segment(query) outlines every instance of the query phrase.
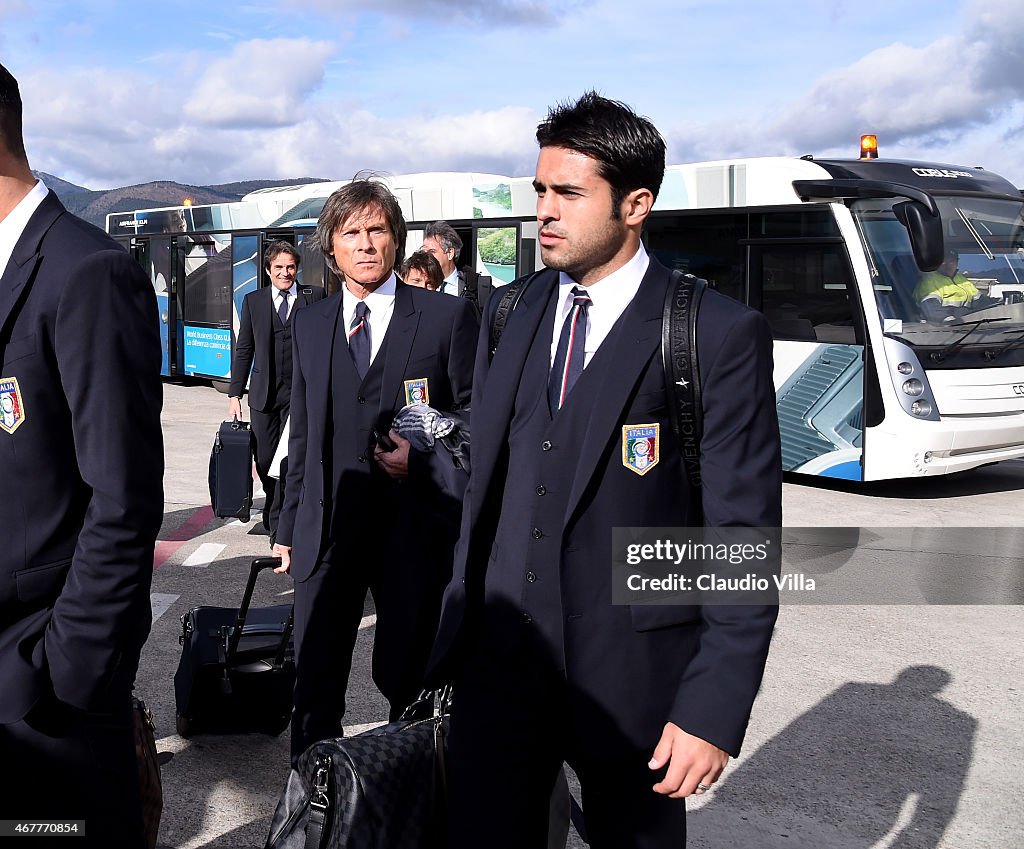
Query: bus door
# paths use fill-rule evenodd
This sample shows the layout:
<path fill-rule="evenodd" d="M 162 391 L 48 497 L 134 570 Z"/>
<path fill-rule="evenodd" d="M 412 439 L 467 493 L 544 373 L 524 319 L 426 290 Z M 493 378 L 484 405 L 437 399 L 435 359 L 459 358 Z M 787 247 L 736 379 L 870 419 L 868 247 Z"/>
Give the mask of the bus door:
<path fill-rule="evenodd" d="M 172 299 L 178 311 L 180 345 L 175 373 L 226 380 L 230 378 L 232 310 L 232 241 L 229 235 L 203 232 L 174 235 L 173 250 Z"/>
<path fill-rule="evenodd" d="M 171 237 L 147 236 L 132 238 L 128 247 L 130 253 L 150 278 L 157 299 L 162 353 L 161 374 L 167 376 L 174 374 L 173 366 L 176 361 L 177 340 L 175 336 L 169 333 L 169 328 L 176 326 L 176 309 L 170 294 L 172 277 L 171 268 Z"/>
<path fill-rule="evenodd" d="M 863 452 L 865 383 L 863 319 L 845 247 L 840 239 L 815 241 L 747 239 L 749 301 L 766 315 L 774 336 L 774 375 L 782 446 L 783 470 L 853 480 L 863 480 Z"/>

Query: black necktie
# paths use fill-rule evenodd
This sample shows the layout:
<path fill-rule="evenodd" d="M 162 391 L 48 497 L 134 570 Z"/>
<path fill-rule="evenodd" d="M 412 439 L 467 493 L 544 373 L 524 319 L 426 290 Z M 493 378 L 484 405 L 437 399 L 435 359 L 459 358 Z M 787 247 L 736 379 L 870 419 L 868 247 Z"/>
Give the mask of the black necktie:
<path fill-rule="evenodd" d="M 588 309 L 592 302 L 585 290 L 577 286 L 572 288 L 573 304 L 563 323 L 549 379 L 548 391 L 550 412 L 553 414 L 560 409 L 574 384 L 583 371 L 585 356 L 585 344 L 588 315 Z"/>
<path fill-rule="evenodd" d="M 288 300 L 289 292 L 285 291 L 281 291 L 281 302 L 278 309 L 278 314 L 282 323 L 286 325 L 288 317 Z"/>
<path fill-rule="evenodd" d="M 348 338 L 350 354 L 361 380 L 365 375 L 370 365 L 370 336 L 368 318 L 370 311 L 364 302 L 360 301 L 357 305 L 349 331 Z"/>

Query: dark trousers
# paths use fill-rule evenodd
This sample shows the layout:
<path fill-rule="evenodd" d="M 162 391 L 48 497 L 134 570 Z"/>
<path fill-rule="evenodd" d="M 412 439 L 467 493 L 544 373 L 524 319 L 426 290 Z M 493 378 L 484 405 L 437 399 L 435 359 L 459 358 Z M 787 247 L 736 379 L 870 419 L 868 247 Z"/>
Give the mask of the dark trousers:
<path fill-rule="evenodd" d="M 573 767 L 580 781 L 586 827 L 592 849 L 681 849 L 685 844 L 685 803 L 654 793 L 652 787 L 664 773 L 655 774 L 647 766 L 657 740 L 644 750 L 622 751 L 597 738 L 584 747 L 573 742 L 572 725 L 577 710 L 563 674 L 550 669 L 540 657 L 523 648 L 509 655 L 487 651 L 486 645 L 475 653 L 464 674 L 456 680 L 447 758 L 449 802 L 449 849 L 474 849 L 485 844 L 491 849 L 544 849 L 548 844 L 550 800 L 563 759 Z"/>
<path fill-rule="evenodd" d="M 264 527 L 271 533 L 276 532 L 276 525 L 272 518 L 273 506 L 278 481 L 268 474 L 284 425 L 289 413 L 289 406 L 286 399 L 284 404 L 261 411 L 250 409 L 251 426 L 255 441 L 255 465 L 265 496 L 262 520 Z"/>
<path fill-rule="evenodd" d="M 392 565 L 383 558 L 332 544 L 315 571 L 306 581 L 296 582 L 294 595 L 296 664 L 295 707 L 292 720 L 291 751 L 293 763 L 312 742 L 341 735 L 352 656 L 368 590 L 373 595 L 376 614 L 372 667 L 373 681 L 391 705 L 390 718 L 395 720 L 419 693 L 439 614 L 441 588 L 430 592 L 402 574 L 401 564 Z"/>
<path fill-rule="evenodd" d="M 77 847 L 145 847 L 129 693 L 125 694 L 116 711 L 109 713 L 86 713 L 57 702 L 52 696 L 43 699 L 22 721 L 0 726 L 0 761 L 6 778 L 0 798 L 0 819 L 39 820 L 85 820 L 85 838 L 69 838 L 69 843 Z M 40 845 L 51 845 L 45 838 Z"/>

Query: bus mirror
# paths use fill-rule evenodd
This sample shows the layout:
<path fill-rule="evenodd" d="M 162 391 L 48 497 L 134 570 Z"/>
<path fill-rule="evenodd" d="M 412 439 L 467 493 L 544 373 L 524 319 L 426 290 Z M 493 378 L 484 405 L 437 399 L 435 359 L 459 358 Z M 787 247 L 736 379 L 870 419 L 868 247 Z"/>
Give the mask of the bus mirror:
<path fill-rule="evenodd" d="M 925 205 L 915 200 L 907 200 L 894 205 L 893 211 L 897 218 L 908 230 L 915 261 L 920 270 L 925 272 L 937 269 L 944 259 L 942 226 L 940 217 L 931 213 Z"/>

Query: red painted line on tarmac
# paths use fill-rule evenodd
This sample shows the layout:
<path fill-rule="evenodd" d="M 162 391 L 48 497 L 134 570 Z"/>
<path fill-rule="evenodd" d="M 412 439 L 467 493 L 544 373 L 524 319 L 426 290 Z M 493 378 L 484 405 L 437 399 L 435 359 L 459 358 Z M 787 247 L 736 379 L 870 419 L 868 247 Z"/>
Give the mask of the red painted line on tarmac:
<path fill-rule="evenodd" d="M 213 520 L 214 516 L 211 503 L 199 508 L 184 522 L 180 526 L 169 533 L 166 539 L 158 540 L 155 548 L 153 569 L 155 570 L 164 563 L 181 547 L 187 542 L 194 538 Z"/>

